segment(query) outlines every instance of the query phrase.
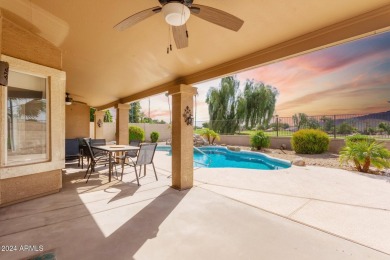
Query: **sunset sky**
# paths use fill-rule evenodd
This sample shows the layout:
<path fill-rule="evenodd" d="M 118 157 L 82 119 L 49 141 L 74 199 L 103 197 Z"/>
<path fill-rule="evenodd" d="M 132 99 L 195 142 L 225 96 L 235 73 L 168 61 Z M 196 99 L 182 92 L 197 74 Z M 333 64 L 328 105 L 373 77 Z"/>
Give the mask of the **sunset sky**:
<path fill-rule="evenodd" d="M 390 32 L 389 32 L 318 51 L 260 67 L 237 74 L 243 88 L 246 79 L 254 79 L 277 88 L 279 92 L 276 105 L 276 114 L 283 117 L 287 117 L 300 112 L 312 115 L 357 114 L 386 111 L 390 110 L 390 59 Z M 207 103 L 205 103 L 206 95 L 210 87 L 215 87 L 219 85 L 220 79 L 218 79 L 195 85 L 198 89 L 196 121 L 208 121 Z M 155 119 L 162 119 L 169 122 L 169 111 L 167 98 L 164 94 L 150 98 L 150 116 Z M 146 99 L 140 102 L 145 115 L 149 114 L 149 103 Z"/>

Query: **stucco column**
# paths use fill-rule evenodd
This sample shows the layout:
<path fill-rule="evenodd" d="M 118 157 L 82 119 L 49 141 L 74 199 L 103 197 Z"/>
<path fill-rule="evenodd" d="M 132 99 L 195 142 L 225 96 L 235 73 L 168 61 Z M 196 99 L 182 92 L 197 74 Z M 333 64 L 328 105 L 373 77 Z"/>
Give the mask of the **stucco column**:
<path fill-rule="evenodd" d="M 186 124 L 184 115 L 187 107 L 187 116 L 189 111 L 193 116 L 193 96 L 197 93 L 197 89 L 189 85 L 182 85 L 184 84 L 173 87 L 169 92 L 169 95 L 172 95 L 172 187 L 179 190 L 190 189 L 193 185 L 193 128 L 192 124 Z"/>
<path fill-rule="evenodd" d="M 95 139 L 104 139 L 104 132 L 103 127 L 104 117 L 105 111 L 95 111 L 94 129 L 94 135 Z"/>
<path fill-rule="evenodd" d="M 129 132 L 128 128 L 129 120 L 129 113 L 130 105 L 128 104 L 118 104 L 116 108 L 116 144 L 127 145 L 129 144 Z"/>
<path fill-rule="evenodd" d="M 7 148 L 7 139 L 6 135 L 5 130 L 7 126 L 7 116 L 5 116 L 6 104 L 5 95 L 6 97 L 6 88 L 1 86 L 0 87 L 0 134 L 0 138 L 1 142 L 0 143 L 0 166 L 4 166 L 5 165 L 5 161 Z"/>

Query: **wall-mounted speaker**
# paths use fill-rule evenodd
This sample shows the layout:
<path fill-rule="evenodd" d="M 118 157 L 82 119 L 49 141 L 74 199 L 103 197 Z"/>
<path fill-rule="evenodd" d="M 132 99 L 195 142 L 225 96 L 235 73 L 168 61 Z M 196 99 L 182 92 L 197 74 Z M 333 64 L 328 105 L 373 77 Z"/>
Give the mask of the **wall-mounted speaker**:
<path fill-rule="evenodd" d="M 9 65 L 7 62 L 1 61 L 0 62 L 0 85 L 5 86 L 9 85 L 8 84 Z"/>

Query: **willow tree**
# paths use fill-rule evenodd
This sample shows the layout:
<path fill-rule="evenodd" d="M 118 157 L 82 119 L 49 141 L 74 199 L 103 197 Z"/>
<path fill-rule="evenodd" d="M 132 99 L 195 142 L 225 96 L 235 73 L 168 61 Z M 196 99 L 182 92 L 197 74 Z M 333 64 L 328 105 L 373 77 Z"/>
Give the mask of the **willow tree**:
<path fill-rule="evenodd" d="M 240 82 L 234 77 L 228 77 L 221 79 L 220 86 L 210 88 L 207 94 L 206 102 L 208 106 L 210 120 L 209 127 L 213 130 L 218 133 L 232 134 L 239 129 L 240 121 L 244 120 L 245 110 L 245 100 L 239 89 Z"/>
<path fill-rule="evenodd" d="M 256 82 L 253 80 L 247 80 L 244 89 L 244 95 L 246 103 L 245 120 L 245 128 L 250 129 L 254 128 L 260 125 L 263 126 L 268 126 L 271 119 L 272 119 L 275 109 L 276 100 L 276 96 L 279 94 L 276 88 L 272 87 L 261 82 Z"/>

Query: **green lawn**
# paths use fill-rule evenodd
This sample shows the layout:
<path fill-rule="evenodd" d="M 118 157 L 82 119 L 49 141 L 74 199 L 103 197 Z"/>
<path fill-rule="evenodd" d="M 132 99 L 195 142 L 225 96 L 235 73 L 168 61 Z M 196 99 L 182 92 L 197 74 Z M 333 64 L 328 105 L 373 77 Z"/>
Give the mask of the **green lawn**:
<path fill-rule="evenodd" d="M 258 131 L 252 130 L 245 130 L 247 131 L 242 131 L 238 133 L 238 132 L 235 134 L 242 135 L 251 135 L 255 133 L 256 132 Z M 279 132 L 279 135 L 278 136 L 283 136 L 281 137 L 285 136 L 287 137 L 288 136 L 292 136 L 292 132 L 284 131 L 283 132 Z M 277 136 L 277 133 L 276 131 L 270 131 L 268 132 L 264 132 L 266 135 L 271 136 Z"/>

